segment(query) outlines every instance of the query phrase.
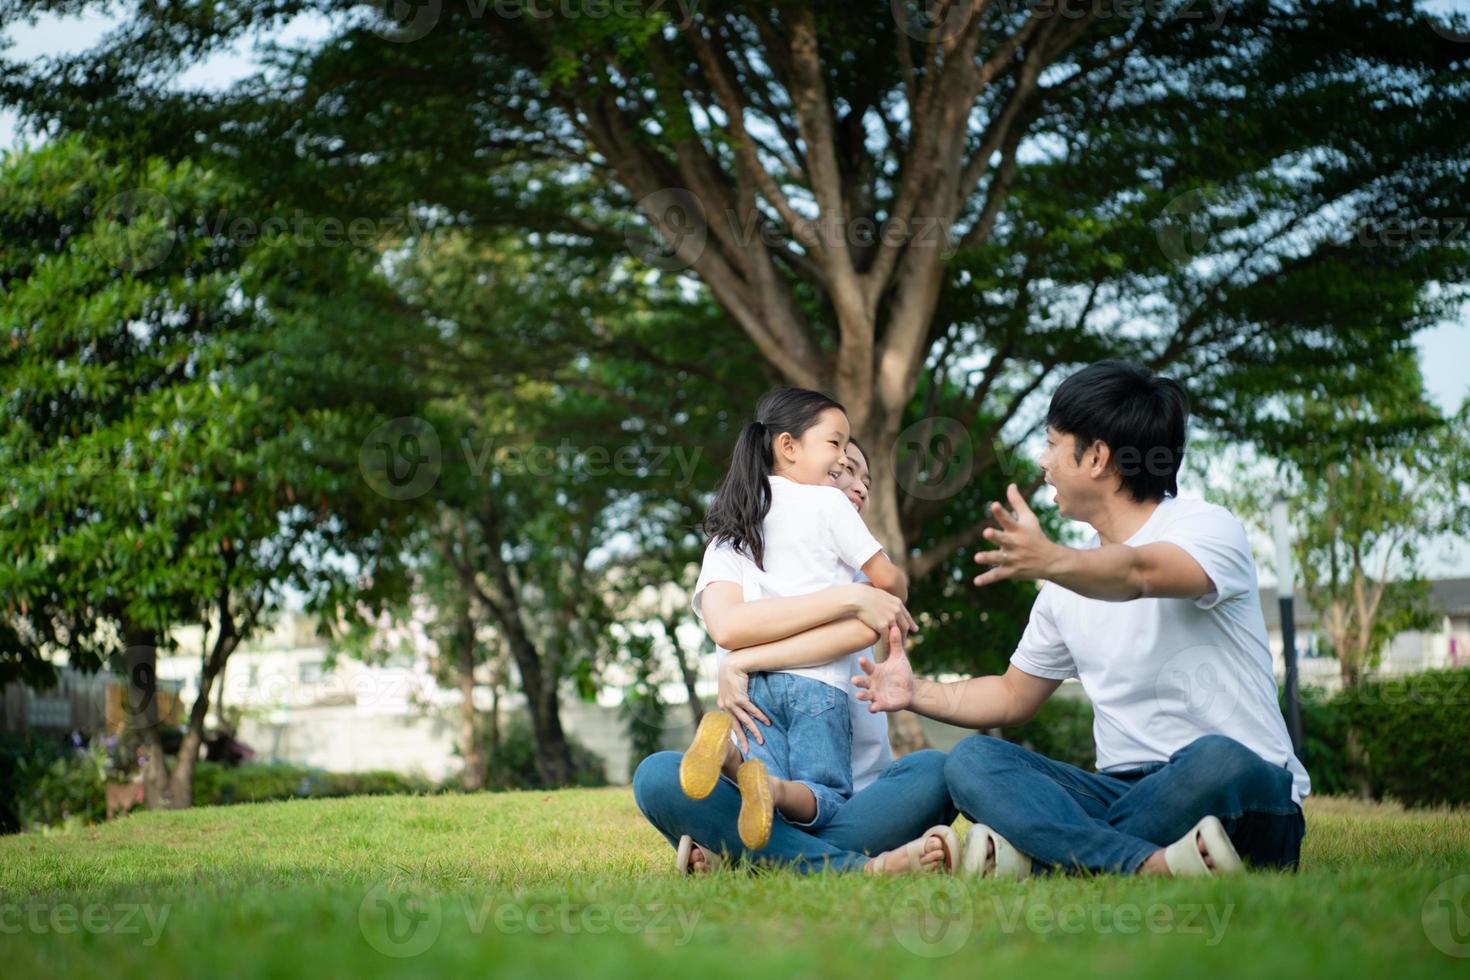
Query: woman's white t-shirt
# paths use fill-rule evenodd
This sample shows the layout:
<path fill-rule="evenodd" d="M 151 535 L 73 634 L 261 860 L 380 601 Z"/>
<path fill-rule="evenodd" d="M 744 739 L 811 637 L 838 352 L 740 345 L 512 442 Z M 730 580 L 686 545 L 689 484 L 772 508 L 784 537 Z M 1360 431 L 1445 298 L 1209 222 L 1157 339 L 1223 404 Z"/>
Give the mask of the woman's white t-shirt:
<path fill-rule="evenodd" d="M 703 591 L 713 581 L 729 581 L 741 584 L 744 601 L 812 594 L 835 585 L 850 583 L 862 574 L 858 570 L 881 548 L 844 493 L 835 487 L 803 485 L 775 475 L 769 479 L 774 501 L 763 523 L 764 571 L 726 542 L 707 546 L 691 602 L 696 616 L 704 623 L 700 602 Z M 812 677 L 846 692 L 853 724 L 852 769 L 854 792 L 871 783 L 892 760 L 885 714 L 868 712 L 866 703 L 858 702 L 850 679 L 860 672 L 857 662 L 862 651 L 816 667 L 793 668 L 785 672 Z M 716 646 L 717 664 L 730 651 Z"/>
<path fill-rule="evenodd" d="M 1293 778 L 1292 798 L 1299 803 L 1310 791 L 1309 774 L 1294 755 L 1278 703 L 1264 619 L 1258 596 L 1256 570 L 1245 528 L 1225 509 L 1202 500 L 1169 498 L 1162 501 L 1142 527 L 1124 543 L 1133 546 L 1169 541 L 1190 554 L 1210 577 L 1215 591 L 1198 599 L 1147 598 L 1118 602 L 1090 599 L 1051 583 L 1043 584 L 1011 663 L 1030 675 L 1052 679 L 1077 677 L 1093 705 L 1098 771 L 1124 770 L 1163 760 L 1201 735 L 1220 734 L 1236 739 L 1269 762 L 1288 768 Z M 1096 536 L 1085 547 L 1099 546 Z"/>

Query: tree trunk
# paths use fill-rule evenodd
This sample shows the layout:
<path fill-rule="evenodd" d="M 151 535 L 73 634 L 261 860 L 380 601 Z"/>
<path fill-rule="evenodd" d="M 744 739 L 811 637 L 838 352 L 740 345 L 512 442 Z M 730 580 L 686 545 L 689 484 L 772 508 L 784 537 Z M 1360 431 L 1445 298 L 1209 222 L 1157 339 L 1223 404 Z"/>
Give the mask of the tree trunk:
<path fill-rule="evenodd" d="M 481 554 L 494 588 L 482 590 L 472 570 L 456 564 L 466 586 L 486 607 L 500 631 L 518 671 L 530 721 L 538 776 L 547 787 L 569 785 L 573 770 L 570 749 L 560 723 L 556 670 L 547 670 L 543 657 L 529 636 L 521 613 L 520 600 L 505 561 L 500 553 L 501 537 L 493 502 L 488 497 L 480 521 L 483 536 Z"/>
<path fill-rule="evenodd" d="M 167 791 L 167 806 L 171 809 L 185 809 L 191 807 L 193 778 L 203 740 L 205 720 L 209 709 L 211 692 L 228 658 L 240 641 L 240 637 L 234 630 L 234 623 L 227 610 L 222 610 L 220 630 L 216 637 L 214 650 L 202 658 L 199 692 L 191 709 L 187 726 L 173 771 L 169 777 Z"/>
<path fill-rule="evenodd" d="M 477 727 L 477 714 L 474 703 L 475 638 L 472 618 L 465 614 L 459 641 L 459 648 L 457 652 L 457 680 L 462 699 L 459 737 L 460 749 L 464 765 L 461 784 L 465 790 L 474 791 L 484 789 L 487 763 L 480 745 Z"/>
<path fill-rule="evenodd" d="M 890 426 L 878 425 L 876 419 L 870 419 L 870 426 L 859 439 L 869 454 L 869 465 L 873 475 L 866 520 L 883 545 L 890 559 L 901 568 L 908 569 L 908 551 L 902 526 L 899 505 L 900 490 L 896 460 L 897 435 Z M 890 746 L 895 758 L 932 746 L 921 726 L 918 716 L 908 710 L 889 714 Z M 886 658 L 886 638 L 881 638 L 874 654 L 880 661 Z"/>
<path fill-rule="evenodd" d="M 892 712 L 889 716 L 890 738 L 890 746 L 894 757 L 898 758 L 916 751 L 933 747 L 923 730 L 918 716 L 909 710 Z"/>
<path fill-rule="evenodd" d="M 574 770 L 569 745 L 561 724 L 559 712 L 559 700 L 554 683 L 542 692 L 542 696 L 533 699 L 527 691 L 538 771 L 546 787 L 556 787 L 570 785 Z"/>
<path fill-rule="evenodd" d="M 698 672 L 696 664 L 691 662 L 676 636 L 677 620 L 665 620 L 661 624 L 674 650 L 676 659 L 686 691 L 688 707 L 690 711 L 693 725 L 697 728 L 701 721 L 704 713 L 702 702 L 697 693 Z"/>
<path fill-rule="evenodd" d="M 572 768 L 570 749 L 561 726 L 556 680 L 546 676 L 540 656 L 521 626 L 518 606 L 513 606 L 514 614 L 502 620 L 503 633 L 520 676 L 522 690 L 526 698 L 528 715 L 531 726 L 537 771 L 544 785 L 551 787 L 567 785 L 571 782 Z"/>
<path fill-rule="evenodd" d="M 489 748 L 489 753 L 492 757 L 498 750 L 500 739 L 499 709 L 501 681 L 498 674 L 491 677 L 491 705 L 488 723 L 487 741 Z"/>
<path fill-rule="evenodd" d="M 157 636 L 150 630 L 124 626 L 126 687 L 124 707 L 128 729 L 140 735 L 145 747 L 145 760 L 143 766 L 144 799 L 146 808 L 153 810 L 166 807 L 168 775 L 159 729 L 157 694 Z"/>

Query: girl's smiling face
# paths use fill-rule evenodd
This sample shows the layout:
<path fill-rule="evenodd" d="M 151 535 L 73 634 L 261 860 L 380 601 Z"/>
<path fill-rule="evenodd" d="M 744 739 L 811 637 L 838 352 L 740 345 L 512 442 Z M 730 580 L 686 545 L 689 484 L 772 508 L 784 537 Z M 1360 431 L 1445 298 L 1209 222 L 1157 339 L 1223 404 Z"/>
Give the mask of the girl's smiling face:
<path fill-rule="evenodd" d="M 798 439 L 788 432 L 777 433 L 772 441 L 773 473 L 801 484 L 838 486 L 845 469 L 847 457 L 846 452 L 850 431 L 848 420 L 844 412 L 835 408 L 828 408 L 821 413 L 815 422 Z"/>

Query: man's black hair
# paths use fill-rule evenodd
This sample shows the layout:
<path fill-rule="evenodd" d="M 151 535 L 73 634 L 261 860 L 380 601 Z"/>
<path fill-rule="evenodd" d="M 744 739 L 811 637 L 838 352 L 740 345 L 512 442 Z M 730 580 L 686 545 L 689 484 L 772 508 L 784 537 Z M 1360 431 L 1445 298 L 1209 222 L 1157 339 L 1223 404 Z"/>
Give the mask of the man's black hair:
<path fill-rule="evenodd" d="M 1172 379 L 1159 376 L 1144 366 L 1110 359 L 1089 366 L 1067 378 L 1057 389 L 1048 408 L 1047 426 L 1075 438 L 1075 458 L 1079 463 L 1091 444 L 1099 440 L 1109 447 L 1112 468 L 1119 474 L 1122 486 L 1134 501 L 1160 500 L 1178 494 L 1177 477 L 1184 453 L 1189 404 L 1184 388 Z"/>

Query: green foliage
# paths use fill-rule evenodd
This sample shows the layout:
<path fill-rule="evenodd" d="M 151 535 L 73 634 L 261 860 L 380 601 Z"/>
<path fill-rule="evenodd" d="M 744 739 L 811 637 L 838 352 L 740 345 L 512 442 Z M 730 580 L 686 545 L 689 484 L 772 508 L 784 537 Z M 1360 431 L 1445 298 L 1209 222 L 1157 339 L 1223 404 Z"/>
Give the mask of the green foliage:
<path fill-rule="evenodd" d="M 1411 807 L 1470 803 L 1470 672 L 1461 668 L 1423 672 L 1392 679 L 1368 679 L 1322 703 L 1304 707 L 1304 734 L 1309 738 L 1306 760 L 1316 791 L 1335 792 L 1366 785 L 1375 798 L 1392 798 Z M 1351 749 L 1349 733 L 1353 733 L 1359 748 Z M 1319 791 L 1319 770 L 1323 783 Z"/>
<path fill-rule="evenodd" d="M 36 765 L 44 766 L 60 756 L 60 748 L 53 739 L 42 738 L 32 734 L 16 736 L 17 735 L 0 735 L 0 834 L 17 832 L 22 828 L 19 807 L 22 790 L 21 774 L 33 772 Z"/>
<path fill-rule="evenodd" d="M 487 743 L 487 772 L 486 787 L 494 790 L 550 789 L 537 767 L 532 733 L 526 721 L 518 717 L 500 731 L 498 744 L 492 747 Z M 567 736 L 572 764 L 572 777 L 569 785 L 587 787 L 607 785 L 604 763 L 598 756 L 573 737 Z"/>
<path fill-rule="evenodd" d="M 78 749 L 66 746 L 53 737 L 0 735 L 0 834 L 40 828 L 84 825 L 102 821 L 106 808 L 103 786 L 109 770 L 109 756 L 100 742 Z"/>
<path fill-rule="evenodd" d="M 1434 620 L 1427 604 L 1429 586 L 1422 573 L 1421 553 L 1436 538 L 1470 534 L 1470 401 L 1453 418 L 1445 419 L 1427 399 L 1415 353 L 1405 350 L 1391 360 L 1388 370 L 1374 369 L 1375 389 L 1368 393 L 1323 391 L 1319 398 L 1290 402 L 1290 411 L 1313 437 L 1276 449 L 1278 464 L 1270 475 L 1243 473 L 1225 493 L 1237 511 L 1260 527 L 1268 530 L 1272 503 L 1279 498 L 1287 500 L 1293 528 L 1293 549 L 1305 599 L 1315 611 L 1325 646 L 1339 661 L 1344 684 L 1353 685 L 1375 666 L 1388 642 L 1402 631 L 1421 629 Z"/>
<path fill-rule="evenodd" d="M 42 764 L 23 764 L 18 780 L 26 787 L 17 802 L 21 827 L 86 825 L 98 822 L 106 815 L 106 802 L 103 788 L 107 773 L 107 755 L 99 745 L 71 752 Z"/>
<path fill-rule="evenodd" d="M 291 583 L 314 605 L 326 605 L 358 581 L 323 556 L 356 551 L 366 569 L 388 579 L 373 553 L 383 509 L 364 484 L 356 459 L 370 417 L 393 401 L 359 387 L 362 377 L 335 377 L 303 344 L 325 340 L 324 322 L 352 330 L 375 293 L 370 271 L 346 252 L 306 248 L 282 233 L 247 239 L 213 233 L 242 219 L 255 227 L 265 215 L 243 191 L 216 171 L 149 158 L 137 164 L 73 137 L 5 157 L 0 215 L 0 299 L 8 315 L 0 355 L 0 404 L 9 422 L 0 434 L 0 460 L 8 479 L 0 504 L 0 591 L 7 603 L 0 626 L 0 675 L 45 679 L 48 648 L 66 647 L 76 668 L 96 668 L 131 642 L 159 646 L 178 623 L 221 622 L 227 606 L 235 629 L 247 637 Z M 372 343 L 372 330 L 354 340 Z"/>
<path fill-rule="evenodd" d="M 52 766 L 64 759 L 63 748 L 56 739 L 27 734 L 23 735 L 0 735 L 0 834 L 18 832 L 27 823 L 23 814 L 32 812 L 37 802 L 35 787 L 39 775 L 50 771 Z"/>
<path fill-rule="evenodd" d="M 69 749 L 50 738 L 6 736 L 0 739 L 0 834 L 41 828 L 87 825 L 103 822 L 106 812 L 105 786 L 111 771 L 108 749 L 99 741 L 83 749 Z M 221 805 L 301 798 L 319 798 L 361 795 L 422 794 L 436 792 L 438 788 L 426 779 L 388 771 L 332 772 L 286 763 L 250 763 L 234 767 L 202 761 L 196 767 L 193 789 L 194 806 Z"/>
<path fill-rule="evenodd" d="M 302 798 L 321 798 L 363 795 L 426 794 L 435 791 L 435 785 L 426 779 L 384 770 L 338 773 L 286 763 L 248 763 L 233 767 L 201 761 L 196 770 L 193 792 L 194 806 L 222 805 Z"/>

